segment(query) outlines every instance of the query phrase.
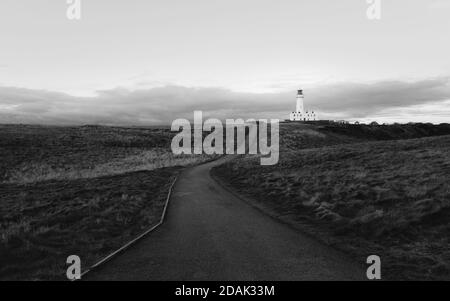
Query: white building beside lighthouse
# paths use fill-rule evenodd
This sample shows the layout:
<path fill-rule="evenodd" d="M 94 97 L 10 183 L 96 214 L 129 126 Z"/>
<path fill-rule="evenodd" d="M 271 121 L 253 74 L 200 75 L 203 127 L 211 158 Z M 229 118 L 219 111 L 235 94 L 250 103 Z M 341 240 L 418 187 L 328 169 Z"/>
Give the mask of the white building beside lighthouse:
<path fill-rule="evenodd" d="M 316 121 L 317 117 L 314 111 L 305 111 L 304 104 L 304 99 L 303 90 L 298 90 L 296 101 L 296 111 L 290 113 L 290 120 L 293 121 Z"/>

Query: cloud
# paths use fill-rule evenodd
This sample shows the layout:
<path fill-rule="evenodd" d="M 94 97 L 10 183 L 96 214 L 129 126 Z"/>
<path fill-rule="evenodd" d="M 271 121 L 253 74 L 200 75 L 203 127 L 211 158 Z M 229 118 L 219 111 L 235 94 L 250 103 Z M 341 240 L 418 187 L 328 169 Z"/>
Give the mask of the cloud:
<path fill-rule="evenodd" d="M 391 81 L 384 81 L 370 84 L 352 83 L 344 83 L 331 85 L 313 90 L 314 94 L 311 98 L 315 106 L 329 112 L 340 112 L 355 117 L 365 117 L 386 109 L 406 107 L 422 104 L 440 102 L 445 101 L 450 99 L 450 78 L 442 77 L 443 78 L 429 79 L 413 82 Z"/>
<path fill-rule="evenodd" d="M 276 93 L 243 93 L 221 88 L 195 88 L 172 85 L 132 91 L 121 88 L 99 91 L 95 97 L 77 97 L 57 92 L 10 87 L 0 87 L 0 123 L 86 124 L 144 125 L 159 124 L 170 124 L 175 118 L 185 118 L 192 119 L 194 110 L 203 110 L 204 117 L 227 118 L 287 118 L 289 112 L 295 108 L 295 91 Z M 437 109 L 440 103 L 450 99 L 450 78 L 437 78 L 413 82 L 386 81 L 369 84 L 353 83 L 340 83 L 311 88 L 306 91 L 306 106 L 314 110 L 325 118 L 367 118 L 381 112 L 392 111 L 419 105 L 434 104 Z"/>

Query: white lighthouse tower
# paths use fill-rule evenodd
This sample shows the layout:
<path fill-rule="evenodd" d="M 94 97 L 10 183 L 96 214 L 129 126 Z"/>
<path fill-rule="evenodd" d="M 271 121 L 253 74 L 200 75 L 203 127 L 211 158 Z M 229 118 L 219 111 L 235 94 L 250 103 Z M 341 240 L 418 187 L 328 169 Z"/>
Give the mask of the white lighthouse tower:
<path fill-rule="evenodd" d="M 315 121 L 317 117 L 313 110 L 310 112 L 306 111 L 305 113 L 304 103 L 304 99 L 303 90 L 299 90 L 297 91 L 296 104 L 296 110 L 295 112 L 291 112 L 290 116 L 290 120 L 293 121 Z"/>
<path fill-rule="evenodd" d="M 296 99 L 297 99 L 296 106 L 296 112 L 298 112 L 304 115 L 304 99 L 303 90 L 298 90 L 297 96 Z"/>

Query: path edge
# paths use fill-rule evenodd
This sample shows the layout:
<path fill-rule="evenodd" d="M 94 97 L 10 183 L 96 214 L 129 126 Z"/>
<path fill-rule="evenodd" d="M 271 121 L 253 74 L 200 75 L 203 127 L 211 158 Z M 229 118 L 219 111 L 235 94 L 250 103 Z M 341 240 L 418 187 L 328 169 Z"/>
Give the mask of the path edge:
<path fill-rule="evenodd" d="M 179 175 L 176 175 L 174 179 L 169 188 L 162 214 L 159 222 L 138 236 L 121 247 L 115 251 L 111 253 L 91 266 L 80 275 L 80 279 L 74 279 L 76 280 L 80 280 L 84 277 L 90 272 L 102 266 L 114 258 L 121 253 L 128 249 L 142 239 L 155 230 L 164 223 L 165 217 L 167 213 L 168 204 L 170 199 L 172 195 L 173 189 L 178 179 Z"/>

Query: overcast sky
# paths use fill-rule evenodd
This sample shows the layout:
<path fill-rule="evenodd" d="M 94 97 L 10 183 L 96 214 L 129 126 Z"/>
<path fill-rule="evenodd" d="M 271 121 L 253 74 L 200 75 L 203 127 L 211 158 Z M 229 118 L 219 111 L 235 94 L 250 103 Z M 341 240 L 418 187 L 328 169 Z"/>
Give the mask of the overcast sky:
<path fill-rule="evenodd" d="M 0 123 L 19 122 L 70 124 L 74 123 L 139 124 L 169 123 L 180 116 L 192 117 L 192 110 L 204 110 L 206 115 L 219 118 L 242 117 L 288 118 L 289 112 L 295 108 L 295 89 L 305 89 L 306 106 L 315 110 L 321 118 L 360 120 L 450 122 L 450 0 L 382 0 L 381 21 L 369 21 L 366 16 L 367 0 L 188 0 L 82 0 L 82 20 L 70 22 L 66 17 L 66 0 L 0 0 Z"/>

